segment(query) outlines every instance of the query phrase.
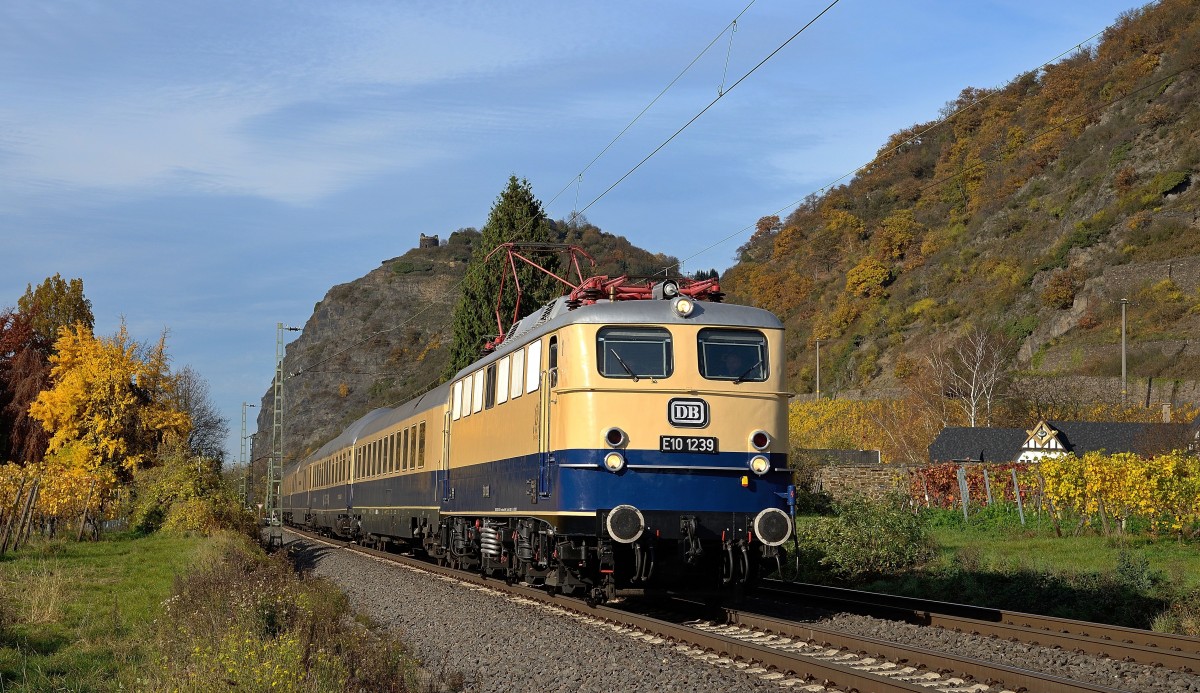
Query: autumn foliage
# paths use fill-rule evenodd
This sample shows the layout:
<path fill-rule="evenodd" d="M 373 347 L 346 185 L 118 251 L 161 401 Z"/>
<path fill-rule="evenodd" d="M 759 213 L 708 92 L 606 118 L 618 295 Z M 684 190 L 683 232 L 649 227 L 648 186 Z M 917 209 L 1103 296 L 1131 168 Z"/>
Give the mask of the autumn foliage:
<path fill-rule="evenodd" d="M 224 424 L 211 412 L 191 369 L 171 372 L 164 334 L 156 343 L 144 344 L 132 339 L 123 323 L 111 338 L 93 335 L 90 303 L 83 297 L 81 280 L 64 281 L 57 275 L 23 295 L 17 309 L 0 314 L 0 395 L 4 413 L 0 426 L 0 524 L 5 528 L 5 544 L 10 547 L 34 526 L 53 534 L 65 527 L 82 535 L 86 526 L 95 532 L 103 521 L 149 507 L 136 520 L 140 529 L 152 530 L 164 525 L 187 531 L 210 531 L 214 525 L 235 526 L 236 505 L 219 489 L 218 464 L 195 456 L 198 443 L 191 411 L 203 417 L 206 436 L 211 437 Z M 150 474 L 160 466 L 170 471 Z"/>

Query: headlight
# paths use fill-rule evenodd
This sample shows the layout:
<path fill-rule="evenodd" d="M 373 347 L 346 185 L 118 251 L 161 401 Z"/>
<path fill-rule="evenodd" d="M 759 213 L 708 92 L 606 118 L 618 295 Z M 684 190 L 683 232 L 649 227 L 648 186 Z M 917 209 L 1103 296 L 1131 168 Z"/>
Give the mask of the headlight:
<path fill-rule="evenodd" d="M 760 476 L 766 473 L 770 470 L 770 463 L 767 457 L 761 455 L 757 455 L 752 457 L 749 463 L 750 470 Z"/>
<path fill-rule="evenodd" d="M 627 436 L 623 430 L 617 427 L 613 427 L 606 430 L 604 436 L 606 444 L 613 448 L 618 448 L 625 444 L 628 440 Z"/>
<path fill-rule="evenodd" d="M 682 296 L 674 300 L 673 305 L 674 311 L 681 317 L 687 317 L 691 315 L 694 310 L 694 302 L 690 298 Z"/>
<path fill-rule="evenodd" d="M 749 440 L 751 446 L 757 450 L 762 451 L 767 449 L 771 442 L 771 438 L 768 433 L 762 430 L 757 430 L 752 433 Z"/>
<path fill-rule="evenodd" d="M 621 471 L 625 465 L 625 458 L 618 452 L 608 452 L 604 458 L 604 464 L 605 468 L 614 473 Z"/>

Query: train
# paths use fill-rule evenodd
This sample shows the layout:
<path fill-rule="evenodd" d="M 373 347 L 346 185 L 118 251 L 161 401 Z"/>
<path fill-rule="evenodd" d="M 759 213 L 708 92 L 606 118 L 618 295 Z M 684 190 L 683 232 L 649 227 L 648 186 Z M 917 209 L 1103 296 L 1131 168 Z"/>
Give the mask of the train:
<path fill-rule="evenodd" d="M 311 454 L 283 468 L 280 509 L 284 523 L 379 548 L 414 552 L 442 564 L 602 602 L 626 592 L 691 590 L 712 592 L 746 587 L 780 564 L 794 528 L 792 473 L 788 466 L 787 392 L 782 322 L 767 310 L 722 302 L 716 283 L 672 279 L 621 295 L 612 285 L 559 297 L 514 324 L 486 354 L 443 384 L 399 406 L 371 411 Z"/>

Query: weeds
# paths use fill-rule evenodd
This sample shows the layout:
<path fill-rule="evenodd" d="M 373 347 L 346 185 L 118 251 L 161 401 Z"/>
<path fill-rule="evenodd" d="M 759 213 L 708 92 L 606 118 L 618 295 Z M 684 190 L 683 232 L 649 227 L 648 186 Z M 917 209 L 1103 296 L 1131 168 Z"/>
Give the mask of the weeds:
<path fill-rule="evenodd" d="M 297 575 L 284 554 L 264 556 L 242 538 L 229 538 L 223 557 L 206 569 L 176 579 L 175 595 L 166 602 L 156 631 L 161 666 L 146 683 L 155 688 L 202 690 L 233 688 L 244 691 L 407 691 L 417 689 L 417 665 L 401 644 L 389 633 L 375 631 L 355 620 L 344 594 L 327 580 Z"/>

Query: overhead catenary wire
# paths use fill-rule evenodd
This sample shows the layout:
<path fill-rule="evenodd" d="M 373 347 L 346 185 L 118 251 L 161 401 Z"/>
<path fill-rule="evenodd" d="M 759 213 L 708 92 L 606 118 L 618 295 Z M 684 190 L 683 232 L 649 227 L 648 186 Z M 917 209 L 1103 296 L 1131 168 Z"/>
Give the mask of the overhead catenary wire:
<path fill-rule="evenodd" d="M 957 109 L 945 116 L 935 121 L 929 126 L 884 152 L 877 154 L 867 161 L 859 165 L 801 198 L 785 205 L 771 214 L 777 216 L 790 209 L 794 209 L 809 197 L 827 192 L 840 182 L 857 174 L 882 158 L 890 155 L 919 140 L 932 131 L 952 121 L 961 114 L 982 104 L 993 96 L 1002 91 L 1004 86 L 989 91 L 981 97 Z M 681 267 L 687 262 L 712 250 L 756 227 L 757 221 L 738 229 L 674 264 L 664 267 L 658 274 L 664 274 L 673 269 Z M 1105 33 L 1105 28 L 1076 43 L 1072 48 L 1061 52 L 1032 70 L 1037 73 L 1064 57 L 1078 51 Z M 1020 78 L 1019 76 L 1008 82 L 1005 86 Z M 1031 139 L 1043 136 L 1040 132 Z M 932 184 L 921 190 L 934 186 Z M 965 173 L 961 170 L 958 175 Z"/>
<path fill-rule="evenodd" d="M 732 21 L 725 26 L 654 98 L 586 165 L 557 193 L 547 201 L 546 206 L 553 204 L 568 188 L 581 182 L 584 174 L 618 142 L 699 60 L 704 56 L 731 27 L 736 27 L 736 23 L 754 4 L 756 0 L 751 0 Z"/>
<path fill-rule="evenodd" d="M 811 26 L 837 4 L 841 0 L 834 0 L 791 36 L 721 93 L 640 161 L 596 197 L 583 208 L 576 212 L 577 217 L 598 202 L 630 176 L 703 115 L 719 101 L 731 92 L 745 80 L 753 74 Z"/>
<path fill-rule="evenodd" d="M 834 0 L 741 77 L 677 130 L 665 141 L 648 154 L 636 165 L 589 203 L 584 209 L 573 213 L 572 219 L 577 218 L 584 211 L 592 206 L 660 151 L 699 118 L 717 102 L 744 81 L 812 25 L 841 0 Z M 287 376 L 291 378 L 309 372 L 315 367 L 324 364 L 380 335 L 400 329 L 431 308 L 433 304 L 429 303 L 398 325 L 375 332 L 319 361 L 299 368 Z M 724 34 L 724 29 L 657 97 L 599 154 L 553 198 L 551 202 L 582 177 L 583 173 L 601 157 L 680 77 Z M 726 28 L 732 25 L 754 4 L 752 0 Z M 465 280 L 460 280 L 452 286 L 451 291 L 459 288 Z"/>

